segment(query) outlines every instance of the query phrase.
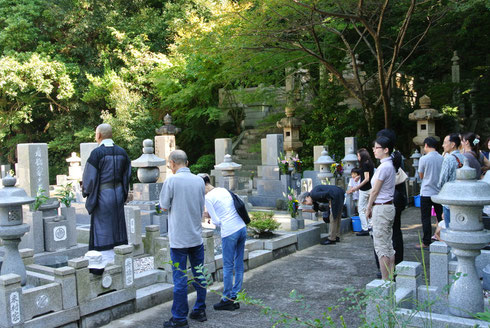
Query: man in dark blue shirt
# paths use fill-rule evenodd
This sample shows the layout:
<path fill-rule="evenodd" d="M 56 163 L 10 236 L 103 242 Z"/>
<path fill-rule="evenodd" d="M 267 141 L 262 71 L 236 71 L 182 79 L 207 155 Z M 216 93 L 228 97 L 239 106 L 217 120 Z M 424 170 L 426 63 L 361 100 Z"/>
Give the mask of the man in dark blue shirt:
<path fill-rule="evenodd" d="M 301 204 L 306 205 L 313 205 L 313 210 L 303 209 L 303 211 L 315 212 L 319 210 L 326 212 L 330 210 L 322 210 L 320 204 L 323 203 L 329 203 L 331 210 L 331 218 L 329 226 L 329 236 L 327 240 L 321 243 L 324 245 L 329 245 L 334 244 L 339 241 L 340 229 L 340 223 L 344 201 L 344 190 L 339 187 L 332 185 L 318 185 L 311 190 L 311 192 L 304 192 L 299 195 L 298 199 Z"/>

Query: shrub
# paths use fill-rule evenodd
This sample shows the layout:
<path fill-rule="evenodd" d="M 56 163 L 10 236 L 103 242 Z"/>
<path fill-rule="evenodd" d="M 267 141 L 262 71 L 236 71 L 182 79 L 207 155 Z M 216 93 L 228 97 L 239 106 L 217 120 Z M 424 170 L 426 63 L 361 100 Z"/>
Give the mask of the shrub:
<path fill-rule="evenodd" d="M 210 173 L 210 172 L 214 167 L 215 163 L 215 159 L 214 154 L 207 154 L 200 157 L 195 164 L 192 165 L 191 164 L 189 168 L 193 174 L 204 173 Z"/>
<path fill-rule="evenodd" d="M 276 230 L 280 227 L 280 223 L 273 219 L 274 214 L 271 210 L 270 212 L 250 212 L 251 221 L 248 227 L 252 229 L 255 235 L 262 236 L 270 235 Z"/>

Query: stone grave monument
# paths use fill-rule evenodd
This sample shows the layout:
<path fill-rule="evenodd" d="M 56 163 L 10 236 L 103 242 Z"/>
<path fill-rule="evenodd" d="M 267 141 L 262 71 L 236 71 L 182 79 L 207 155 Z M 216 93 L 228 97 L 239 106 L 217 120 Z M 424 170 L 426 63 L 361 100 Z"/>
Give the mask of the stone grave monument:
<path fill-rule="evenodd" d="M 283 200 L 283 191 L 288 192 L 284 188 L 281 180 L 278 163 L 278 159 L 281 153 L 283 153 L 283 134 L 268 134 L 265 139 L 265 142 L 261 142 L 262 148 L 262 165 L 257 168 L 258 175 L 257 184 L 257 191 L 249 199 L 250 203 L 255 206 L 276 207 L 276 201 L 279 199 Z"/>
<path fill-rule="evenodd" d="M 155 137 L 155 154 L 159 157 L 168 161 L 168 157 L 171 152 L 176 149 L 175 135 L 179 133 L 182 130 L 172 124 L 172 119 L 170 115 L 166 114 L 164 118 L 164 125 L 159 128 L 155 130 L 157 135 Z M 166 178 L 168 176 L 172 174 L 171 170 L 164 165 L 160 167 L 160 176 L 157 182 L 163 182 Z"/>
<path fill-rule="evenodd" d="M 232 154 L 232 142 L 231 138 L 219 138 L 215 140 L 215 166 L 220 164 L 224 162 L 225 154 Z M 222 184 L 222 180 L 223 178 L 221 170 L 213 169 L 210 175 L 215 177 L 215 181 L 214 183 L 218 186 Z"/>

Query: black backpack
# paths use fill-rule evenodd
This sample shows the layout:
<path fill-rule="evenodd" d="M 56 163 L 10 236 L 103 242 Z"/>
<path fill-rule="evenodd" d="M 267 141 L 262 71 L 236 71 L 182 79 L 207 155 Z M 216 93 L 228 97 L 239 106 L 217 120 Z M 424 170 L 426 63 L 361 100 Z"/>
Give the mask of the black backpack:
<path fill-rule="evenodd" d="M 250 218 L 247 211 L 244 203 L 236 194 L 229 190 L 228 191 L 232 197 L 235 208 L 237 212 L 244 222 L 245 224 L 249 224 L 250 222 Z"/>

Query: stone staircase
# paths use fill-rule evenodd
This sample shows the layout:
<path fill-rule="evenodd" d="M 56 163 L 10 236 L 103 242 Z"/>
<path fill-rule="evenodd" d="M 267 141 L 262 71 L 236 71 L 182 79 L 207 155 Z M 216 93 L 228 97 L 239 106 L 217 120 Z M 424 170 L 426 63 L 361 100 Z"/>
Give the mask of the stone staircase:
<path fill-rule="evenodd" d="M 255 177 L 257 173 L 257 166 L 261 164 L 261 138 L 264 138 L 267 132 L 262 131 L 258 129 L 247 129 L 244 133 L 242 140 L 234 150 L 233 153 L 233 161 L 242 165 L 242 169 L 237 171 L 238 183 L 238 188 L 239 190 L 248 188 L 248 182 L 253 171 Z"/>

